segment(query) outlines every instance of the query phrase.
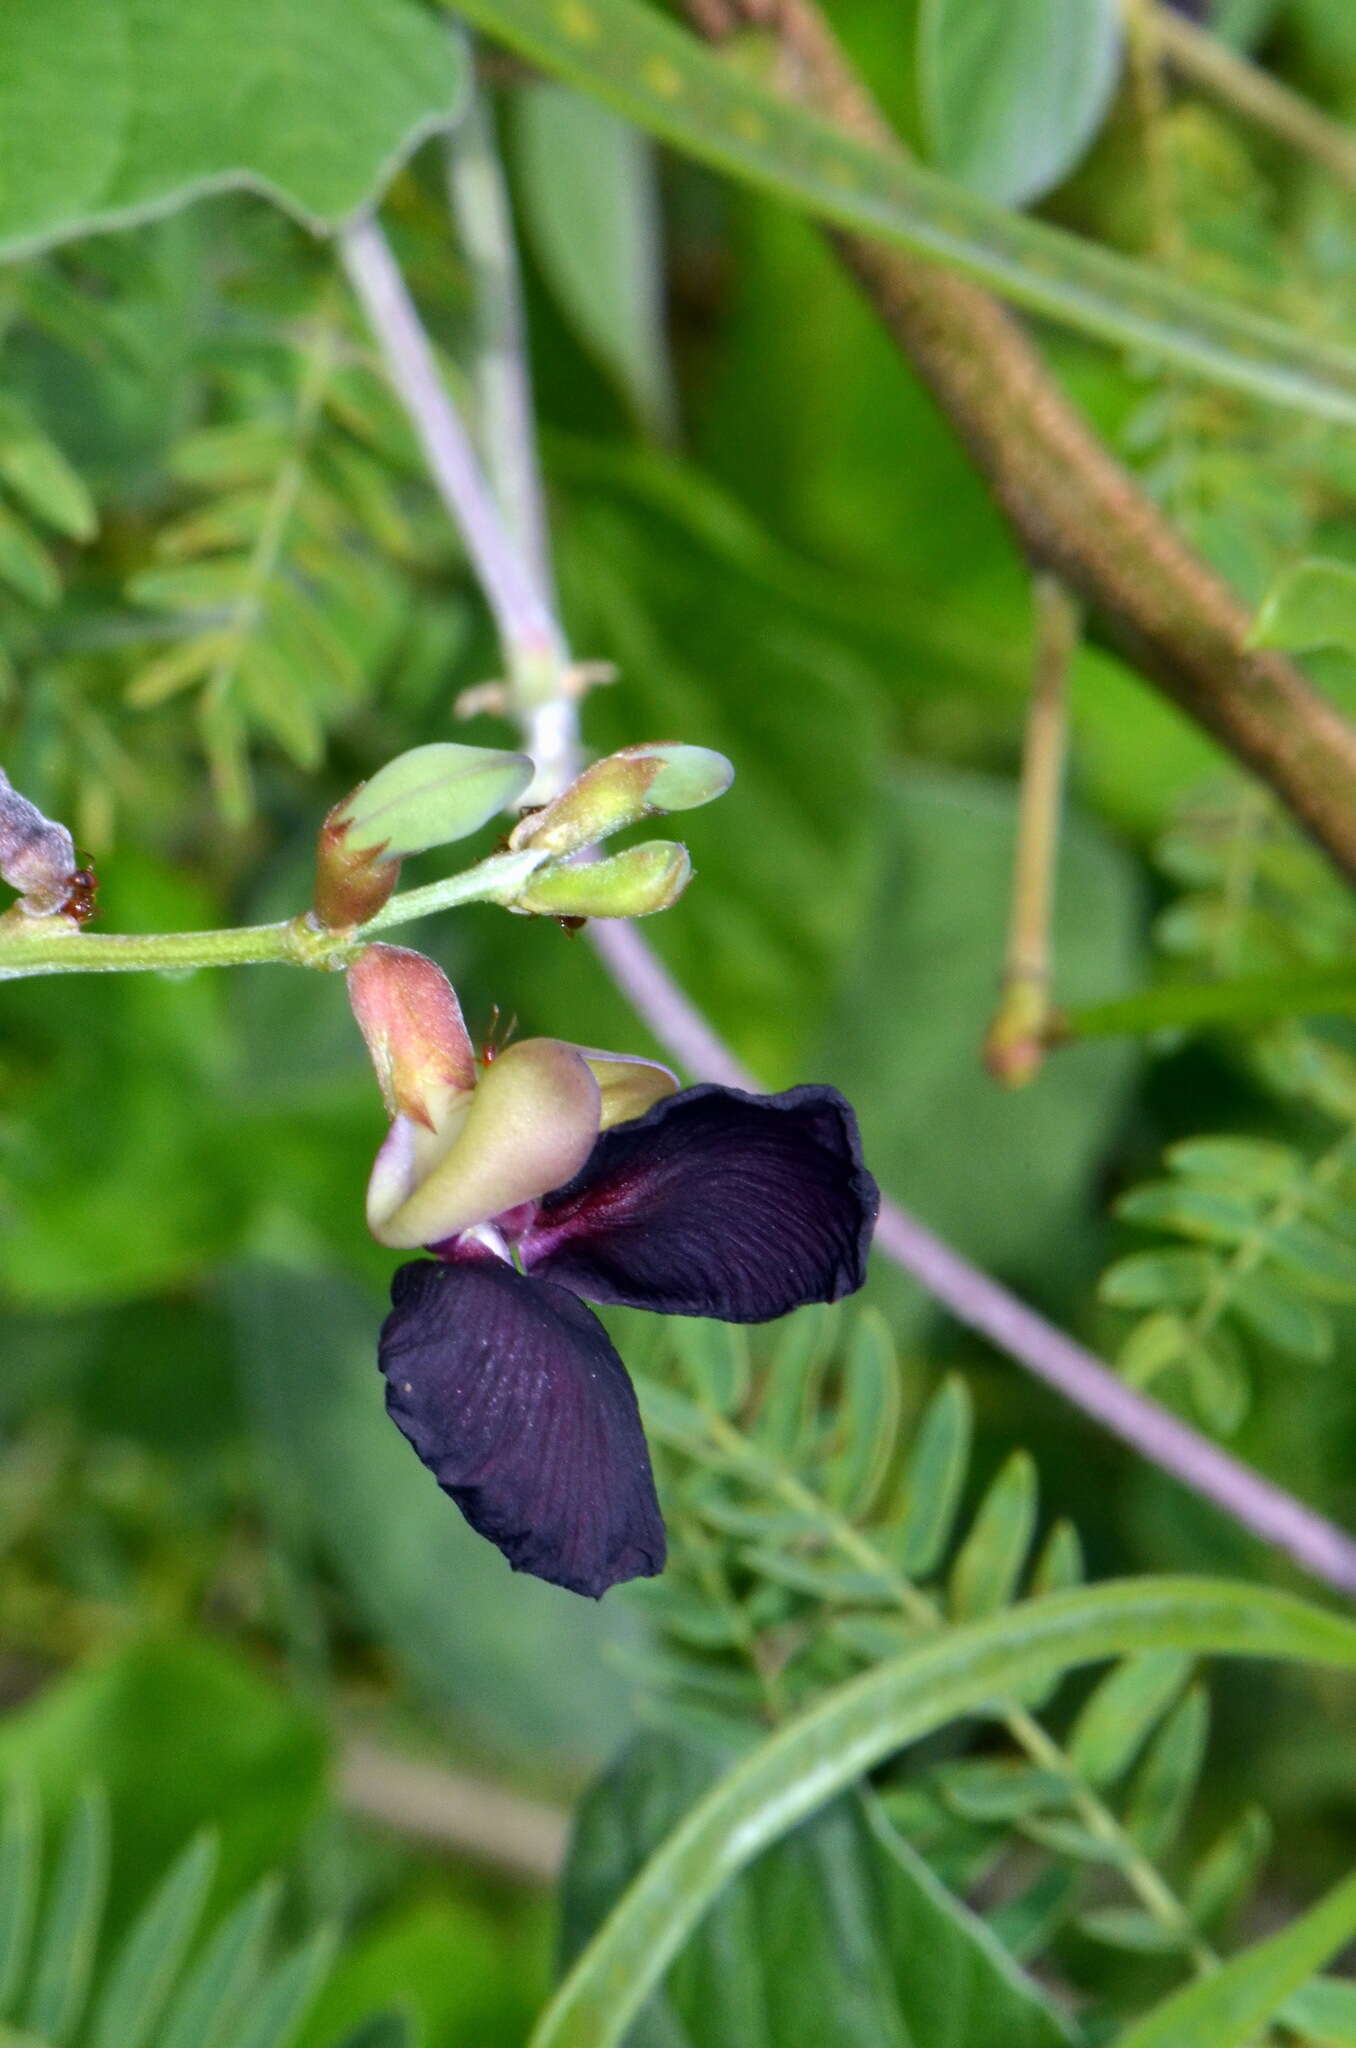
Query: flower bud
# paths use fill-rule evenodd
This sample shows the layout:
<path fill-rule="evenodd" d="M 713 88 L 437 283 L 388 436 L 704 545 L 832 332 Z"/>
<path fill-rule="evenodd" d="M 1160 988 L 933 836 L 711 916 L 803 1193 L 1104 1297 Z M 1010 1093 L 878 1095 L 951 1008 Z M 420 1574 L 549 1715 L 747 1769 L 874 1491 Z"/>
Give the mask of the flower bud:
<path fill-rule="evenodd" d="M 330 811 L 320 832 L 317 861 L 316 914 L 326 927 L 341 929 L 364 921 L 382 907 L 395 888 L 402 857 L 468 836 L 522 795 L 533 775 L 532 764 L 526 755 L 448 743 L 436 743 L 410 750 L 387 764 Z"/>
<path fill-rule="evenodd" d="M 649 915 L 672 907 L 691 879 L 692 865 L 686 847 L 674 842 L 652 840 L 605 859 L 578 864 L 553 863 L 532 876 L 512 905 L 516 910 L 567 917 L 631 918 Z"/>
<path fill-rule="evenodd" d="M 404 1117 L 432 1131 L 443 1125 L 453 1100 L 475 1088 L 476 1060 L 455 991 L 439 967 L 416 950 L 376 943 L 368 947 L 347 971 L 347 985 L 352 1008 L 367 1045 L 388 1115 Z"/>
<path fill-rule="evenodd" d="M 77 866 L 72 838 L 66 827 L 47 819 L 32 802 L 18 793 L 0 769 L 0 877 L 23 896 L 23 910 L 32 915 L 49 915 L 62 910 L 76 876 Z"/>
<path fill-rule="evenodd" d="M 630 747 L 593 764 L 544 809 L 523 816 L 510 838 L 514 849 L 531 848 L 561 855 L 575 852 L 647 817 L 699 807 L 724 793 L 733 779 L 733 767 L 724 756 L 707 748 L 678 744 L 649 744 Z"/>

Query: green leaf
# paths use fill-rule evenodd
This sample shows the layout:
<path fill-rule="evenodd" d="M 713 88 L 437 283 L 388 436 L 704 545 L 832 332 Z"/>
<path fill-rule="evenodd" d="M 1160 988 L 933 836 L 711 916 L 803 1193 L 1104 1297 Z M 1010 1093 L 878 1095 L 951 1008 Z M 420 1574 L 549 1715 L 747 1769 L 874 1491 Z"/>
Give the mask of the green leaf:
<path fill-rule="evenodd" d="M 205 1640 L 168 1636 L 129 1646 L 78 1667 L 0 1724 L 0 1774 L 30 1776 L 52 1809 L 69 1805 L 83 1777 L 97 1777 L 106 1789 L 114 1817 L 112 1907 L 144 1897 L 182 1846 L 186 1833 L 208 1823 L 219 1827 L 223 1889 L 249 1883 L 292 1848 L 323 1796 L 327 1735 L 310 1711 L 261 1677 L 241 1656 Z M 175 1771 L 166 1771 L 165 1756 L 174 1755 Z"/>
<path fill-rule="evenodd" d="M 1011 1454 L 985 1495 L 953 1564 L 949 1581 L 949 1600 L 954 1615 L 962 1621 L 994 1612 L 1010 1602 L 1017 1590 L 1035 1531 L 1038 1503 L 1038 1477 L 1030 1454 L 1020 1450 Z"/>
<path fill-rule="evenodd" d="M 76 541 L 90 540 L 98 529 L 97 511 L 86 485 L 54 442 L 9 408 L 0 413 L 0 476 L 29 513 L 59 534 Z"/>
<path fill-rule="evenodd" d="M 1256 1205 L 1242 1196 L 1176 1181 L 1141 1185 L 1119 1198 L 1115 1206 L 1116 1214 L 1126 1221 L 1213 1243 L 1232 1245 L 1256 1231 L 1259 1219 Z"/>
<path fill-rule="evenodd" d="M 682 1371 L 697 1394 L 720 1414 L 728 1415 L 738 1410 L 747 1395 L 751 1373 L 750 1347 L 744 1328 L 703 1318 L 681 1318 L 674 1320 L 669 1334 Z"/>
<path fill-rule="evenodd" d="M 532 2035 L 531 2048 L 614 2048 L 702 1915 L 727 1883 L 770 1845 L 894 1751 L 1006 1694 L 1084 1663 L 1150 1648 L 1308 1658 L 1356 1670 L 1356 1624 L 1264 1588 L 1164 1578 L 1053 1595 L 954 1629 L 839 1687 L 733 1767 L 692 1809 L 640 1872 L 576 1963 Z"/>
<path fill-rule="evenodd" d="M 1079 1932 L 1106 1945 L 1132 1953 L 1154 1955 L 1177 1952 L 1183 1947 L 1185 1937 L 1181 1930 L 1165 1925 L 1142 1908 L 1126 1906 L 1106 1906 L 1080 1914 L 1076 1924 Z"/>
<path fill-rule="evenodd" d="M 1193 1684 L 1153 1738 L 1131 1786 L 1124 1817 L 1125 1829 L 1150 1857 L 1161 1858 L 1176 1840 L 1196 1787 L 1204 1758 L 1209 1726 L 1209 1701 L 1204 1687 Z"/>
<path fill-rule="evenodd" d="M 1102 1300 L 1112 1306 L 1131 1309 L 1155 1309 L 1166 1306 L 1194 1307 L 1208 1290 L 1217 1267 L 1211 1255 L 1194 1251 L 1164 1250 L 1132 1254 L 1115 1262 L 1102 1276 L 1097 1289 Z"/>
<path fill-rule="evenodd" d="M 1115 92 L 1121 57 L 1121 16 L 1117 0 L 923 0 L 919 15 L 919 86 L 924 114 L 938 165 L 979 193 L 1014 206 L 1038 198 L 1061 181 L 1091 143 Z"/>
<path fill-rule="evenodd" d="M 1177 1992 L 1117 2038 L 1116 2048 L 1199 2048 L 1208 2041 L 1210 2048 L 1242 2048 L 1274 2017 L 1311 1974 L 1356 1934 L 1356 1876 L 1339 1883 L 1322 1901 L 1277 1934 L 1248 1948 L 1212 1973 Z"/>
<path fill-rule="evenodd" d="M 5 506 L 0 505 L 0 579 L 19 595 L 35 605 L 44 608 L 54 605 L 61 596 L 61 578 L 55 562 L 43 543 L 33 534 L 28 525 Z"/>
<path fill-rule="evenodd" d="M 734 2043 L 780 2048 L 817 2038 L 840 2048 L 882 2048 L 882 2044 L 927 2043 L 929 2048 L 968 2048 L 981 2034 L 1010 2048 L 1057 2048 L 1069 2038 L 1059 2020 L 977 1917 L 949 1893 L 889 1821 L 873 1796 L 841 1798 L 761 1859 L 727 1890 L 626 2038 L 633 2048 L 655 2048 L 681 2040 L 686 2048 L 728 2048 Z M 586 1797 L 577 1820 L 563 1886 L 564 1950 L 571 1954 L 601 1921 L 624 1887 L 710 1784 L 721 1753 L 651 1736 L 636 1742 Z"/>
<path fill-rule="evenodd" d="M 902 1407 L 900 1372 L 889 1324 L 878 1310 L 868 1307 L 859 1310 L 851 1323 L 839 1397 L 838 1423 L 843 1446 L 836 1450 L 826 1478 L 828 1497 L 851 1517 L 863 1518 L 874 1504 L 888 1472 L 898 1444 Z"/>
<path fill-rule="evenodd" d="M 1213 1931 L 1239 1907 L 1256 1880 L 1272 1842 L 1271 1821 L 1262 1809 L 1254 1807 L 1247 1809 L 1234 1824 L 1227 1828 L 1201 1859 L 1190 1880 L 1185 1901 L 1195 1922 Z"/>
<path fill-rule="evenodd" d="M 1280 2018 L 1305 2043 L 1321 2043 L 1323 2048 L 1356 2048 L 1356 1985 L 1345 1979 L 1316 1977 L 1287 1999 L 1280 2009 Z"/>
<path fill-rule="evenodd" d="M 757 84 L 637 0 L 459 0 L 458 15 L 688 153 L 826 219 L 962 269 L 1015 302 L 1117 343 L 1145 349 L 1223 382 L 1341 419 L 1356 419 L 1356 358 L 1349 351 L 1210 298 L 1152 269 L 1005 211 L 897 155 L 860 144 Z"/>
<path fill-rule="evenodd" d="M 1356 566 L 1340 560 L 1313 557 L 1290 566 L 1275 580 L 1256 616 L 1251 636 L 1253 645 L 1303 652 L 1331 646 L 1356 652 Z"/>
<path fill-rule="evenodd" d="M 41 1822 L 38 1802 L 30 1784 L 21 1778 L 11 1781 L 5 1796 L 3 1819 L 0 1823 L 0 2018 L 12 2016 L 14 2000 L 24 1976 L 37 1909 L 40 1877 Z"/>
<path fill-rule="evenodd" d="M 248 1993 L 258 1981 L 281 1890 L 276 1878 L 263 1879 L 217 1929 L 177 1993 L 156 2048 L 223 2048 L 225 2032 L 232 2026 Z"/>
<path fill-rule="evenodd" d="M 1230 1435 L 1239 1428 L 1251 1404 L 1251 1383 L 1239 1348 L 1226 1327 L 1218 1326 L 1188 1343 L 1183 1356 L 1191 1398 L 1203 1422 L 1214 1434 Z"/>
<path fill-rule="evenodd" d="M 945 1799 L 966 1818 L 985 1823 L 1011 1822 L 1041 1811 L 1067 1808 L 1072 1787 L 1067 1776 L 1013 1759 L 980 1758 L 941 1767 L 937 1778 Z"/>
<path fill-rule="evenodd" d="M 591 98 L 551 81 L 523 85 L 513 97 L 513 138 L 524 219 L 536 256 L 568 322 L 616 383 L 642 423 L 661 436 L 671 425 L 673 400 L 664 340 L 659 205 L 651 147 L 646 137 Z"/>
<path fill-rule="evenodd" d="M 1130 1766 L 1135 1756 L 1183 1687 L 1190 1668 L 1189 1659 L 1174 1651 L 1148 1652 L 1121 1664 L 1099 1685 L 1080 1712 L 1066 1746 L 1075 1770 L 1087 1781 L 1098 1786 L 1111 1786 Z"/>
<path fill-rule="evenodd" d="M 1100 1232 L 1093 1229 L 1095 1177 L 1118 1127 L 1133 1070 L 1122 1046 L 1071 1046 L 1042 1074 L 1040 1087 L 1014 1092 L 994 1088 L 975 1053 L 993 1006 L 995 962 L 1001 959 L 1015 829 L 1014 791 L 984 778 L 937 770 L 891 776 L 881 797 L 879 858 L 864 929 L 823 1041 L 834 1077 L 857 1108 L 868 1158 L 879 1179 L 905 1200 L 917 1200 L 927 1222 L 977 1262 L 1015 1280 L 1072 1288 L 1076 1268 L 1098 1256 Z M 1072 815 L 1062 833 L 1054 947 L 1067 997 L 1134 978 L 1142 939 L 1137 882 L 1123 853 L 1086 821 Z M 912 1295 L 892 1318 L 897 1331 L 920 1312 Z M 882 1020 L 889 1018 L 890 1059 L 881 1059 Z"/>
<path fill-rule="evenodd" d="M 1300 1283 L 1311 1288 L 1320 1298 L 1346 1303 L 1356 1301 L 1356 1249 L 1308 1221 L 1296 1218 L 1267 1233 L 1270 1256 L 1288 1269 Z"/>
<path fill-rule="evenodd" d="M 94 2011 L 88 2048 L 142 2048 L 170 1993 L 205 1904 L 216 1861 L 216 1845 L 213 1836 L 203 1835 L 188 1847 L 151 1898 L 125 1938 Z"/>
<path fill-rule="evenodd" d="M 1174 1173 L 1265 1196 L 1275 1196 L 1291 1188 L 1302 1168 L 1302 1157 L 1290 1147 L 1267 1141 L 1228 1137 L 1203 1137 L 1180 1141 L 1168 1148 L 1165 1156 Z"/>
<path fill-rule="evenodd" d="M 1032 1595 L 1070 1589 L 1082 1583 L 1085 1573 L 1081 1541 L 1076 1528 L 1068 1520 L 1061 1520 L 1054 1525 L 1040 1551 L 1030 1576 L 1029 1589 Z"/>
<path fill-rule="evenodd" d="M 1136 1325 L 1119 1350 L 1116 1361 L 1118 1369 L 1133 1386 L 1147 1386 L 1163 1371 L 1180 1362 L 1192 1342 L 1190 1326 L 1183 1317 L 1170 1311 L 1159 1310 L 1149 1314 Z"/>
<path fill-rule="evenodd" d="M 337 1939 L 329 1929 L 321 1929 L 298 1949 L 273 1968 L 247 2004 L 232 2037 L 231 2048 L 288 2048 L 318 1993 L 336 1952 Z"/>
<path fill-rule="evenodd" d="M 25 2008 L 24 2025 L 60 2048 L 80 2020 L 93 1967 L 107 1888 L 109 1847 L 108 1809 L 103 1793 L 90 1791 L 77 1802 L 70 1821 L 37 1938 L 34 1971 Z"/>
<path fill-rule="evenodd" d="M 392 169 L 424 134 L 455 119 L 465 74 L 461 48 L 409 0 L 275 0 L 263 14 L 252 0 L 218 0 L 210 10 L 166 0 L 11 0 L 5 19 L 6 63 L 0 87 L 0 254 L 12 257 L 91 230 L 125 225 L 230 184 L 265 191 L 315 229 L 338 223 L 378 193 Z M 79 53 L 79 61 L 53 63 L 53 51 Z"/>
<path fill-rule="evenodd" d="M 1293 1292 L 1272 1274 L 1255 1270 L 1236 1279 L 1230 1289 L 1230 1307 L 1258 1337 L 1289 1356 L 1311 1363 L 1324 1364 L 1332 1355 L 1336 1336 L 1331 1318 L 1324 1308 Z"/>
<path fill-rule="evenodd" d="M 902 1487 L 903 1512 L 893 1544 L 901 1573 L 916 1580 L 936 1567 L 949 1545 L 968 1468 L 974 1414 L 968 1388 L 959 1376 L 948 1377 L 924 1411 L 909 1456 Z"/>

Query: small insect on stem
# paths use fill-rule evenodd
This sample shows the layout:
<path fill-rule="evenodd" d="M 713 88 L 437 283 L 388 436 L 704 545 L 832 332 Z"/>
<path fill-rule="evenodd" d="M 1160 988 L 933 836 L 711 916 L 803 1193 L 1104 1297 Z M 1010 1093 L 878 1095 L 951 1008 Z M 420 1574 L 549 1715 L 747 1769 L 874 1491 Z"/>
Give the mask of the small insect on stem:
<path fill-rule="evenodd" d="M 480 1063 L 488 1068 L 506 1048 L 519 1027 L 516 1013 L 504 1021 L 500 1007 L 496 1002 L 492 1007 L 489 1025 L 480 1051 Z"/>
<path fill-rule="evenodd" d="M 96 900 L 99 886 L 96 871 L 91 863 L 79 868 L 72 874 L 67 895 L 59 907 L 61 914 L 82 925 L 91 920 L 96 914 Z"/>

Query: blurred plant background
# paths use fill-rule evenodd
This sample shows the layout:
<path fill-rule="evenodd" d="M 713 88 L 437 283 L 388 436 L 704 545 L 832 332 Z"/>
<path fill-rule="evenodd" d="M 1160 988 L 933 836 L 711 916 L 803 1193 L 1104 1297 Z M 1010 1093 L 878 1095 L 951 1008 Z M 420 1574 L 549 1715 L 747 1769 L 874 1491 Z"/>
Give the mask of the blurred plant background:
<path fill-rule="evenodd" d="M 557 1966 L 720 1762 L 846 1677 L 954 1620 L 1090 1575 L 1206 1570 L 1286 1584 L 1286 1566 L 965 1334 L 882 1261 L 862 1302 L 752 1336 L 609 1315 L 643 1389 L 676 1556 L 665 1579 L 587 1604 L 522 1578 L 471 1533 L 385 1420 L 373 1346 L 392 1258 L 366 1239 L 360 1198 L 382 1113 L 337 981 L 261 965 L 232 973 L 19 979 L 0 989 L 0 1776 L 0 2016 L 41 2042 L 486 2048 L 523 2041 Z M 1076 655 L 1053 951 L 1056 998 L 1070 1010 L 1149 990 L 1128 1031 L 1058 1047 L 1026 1090 L 1002 1090 L 980 1063 L 1001 972 L 1033 628 L 1029 569 L 956 439 L 809 222 L 487 45 L 477 55 L 519 229 L 556 580 L 572 647 L 619 672 L 583 706 L 590 751 L 671 736 L 724 750 L 739 772 L 729 800 L 684 822 L 699 880 L 652 940 L 689 995 L 766 1086 L 832 1080 L 855 1102 L 878 1179 L 941 1233 L 1195 1423 L 1341 1523 L 1356 1523 L 1356 1035 L 1341 1017 L 1179 1021 L 1151 992 L 1341 964 L 1356 924 L 1351 895 L 1278 806 L 1092 631 Z M 401 749 L 445 736 L 513 745 L 503 719 L 451 724 L 457 696 L 502 669 L 483 601 L 328 243 L 294 215 L 346 213 L 459 89 L 446 19 L 410 0 L 364 0 L 341 24 L 371 135 L 299 87 L 239 191 L 191 93 L 82 209 L 60 183 L 69 152 L 103 146 L 79 79 L 39 96 L 104 9 L 62 0 L 0 24 L 0 153 L 17 167 L 0 296 L 0 760 L 99 868 L 101 931 L 171 930 L 288 916 L 307 902 L 316 825 L 329 804 Z M 951 1726 L 768 1856 L 704 1925 L 634 2039 L 649 2043 L 1100 2042 L 1217 1948 L 1279 1926 L 1354 1862 L 1356 1801 L 1350 1685 L 1300 1669 L 1208 1673 L 1165 1649 L 1058 1694 Z M 1148 9 L 1057 96 L 1031 46 L 967 61 L 955 5 L 838 0 L 833 23 L 905 136 L 951 176 L 1328 342 L 1353 337 L 1356 241 L 1350 181 L 1162 63 Z M 1041 345 L 1102 436 L 1252 607 L 1306 556 L 1325 558 L 1331 626 L 1296 629 L 1321 685 L 1356 712 L 1356 442 L 1350 430 L 1046 325 Z M 479 905 L 423 929 L 481 1035 L 498 1005 L 527 1032 L 658 1053 L 586 941 Z M 456 395 L 473 407 L 477 292 L 435 134 L 390 177 L 382 215 Z M 1219 0 L 1212 32 L 1338 123 L 1356 107 L 1356 18 L 1344 0 Z M 247 5 L 211 2 L 219 63 L 283 75 Z M 1290 2014 L 1299 2039 L 1356 2041 L 1350 2007 Z M 155 1992 L 117 1967 L 137 1929 L 164 1964 Z M 1009 0 L 1048 55 L 1068 9 Z"/>

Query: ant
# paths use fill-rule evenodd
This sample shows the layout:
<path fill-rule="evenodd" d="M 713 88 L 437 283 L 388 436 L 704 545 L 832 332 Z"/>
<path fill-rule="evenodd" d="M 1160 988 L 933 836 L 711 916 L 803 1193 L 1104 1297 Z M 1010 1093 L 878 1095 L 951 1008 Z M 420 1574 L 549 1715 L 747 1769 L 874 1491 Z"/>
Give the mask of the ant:
<path fill-rule="evenodd" d="M 76 869 L 70 877 L 67 895 L 59 907 L 61 914 L 82 925 L 96 915 L 96 899 L 98 891 L 98 879 L 92 863 Z"/>

